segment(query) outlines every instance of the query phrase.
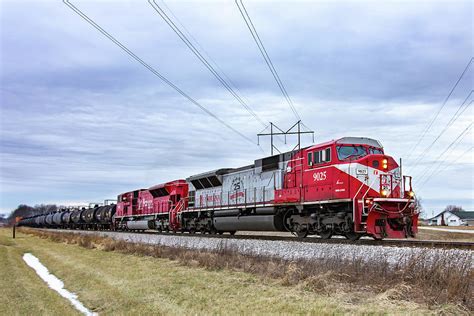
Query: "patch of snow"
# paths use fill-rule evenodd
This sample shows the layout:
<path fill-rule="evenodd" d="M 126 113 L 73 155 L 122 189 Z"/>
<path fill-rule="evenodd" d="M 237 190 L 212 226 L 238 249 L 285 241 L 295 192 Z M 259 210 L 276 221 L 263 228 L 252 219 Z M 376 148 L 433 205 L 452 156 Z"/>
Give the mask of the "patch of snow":
<path fill-rule="evenodd" d="M 46 282 L 49 287 L 59 293 L 63 297 L 69 300 L 74 307 L 83 314 L 88 316 L 97 315 L 89 310 L 77 299 L 77 295 L 68 291 L 64 287 L 64 283 L 58 278 L 54 275 L 50 273 L 46 267 L 40 262 L 38 258 L 28 252 L 23 255 L 23 259 L 27 265 L 34 269 L 37 274 L 42 280 Z"/>

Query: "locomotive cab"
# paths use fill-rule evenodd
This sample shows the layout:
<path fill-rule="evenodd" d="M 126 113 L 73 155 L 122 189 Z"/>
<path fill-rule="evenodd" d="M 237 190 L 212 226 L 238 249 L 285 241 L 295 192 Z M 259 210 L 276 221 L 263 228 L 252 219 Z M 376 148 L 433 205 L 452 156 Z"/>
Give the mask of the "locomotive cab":
<path fill-rule="evenodd" d="M 303 205 L 303 209 L 289 219 L 288 226 L 301 235 L 318 233 L 322 237 L 328 238 L 335 234 L 343 235 L 352 240 L 366 234 L 378 239 L 388 237 L 401 238 L 412 236 L 416 233 L 417 216 L 415 211 L 414 194 L 411 187 L 411 178 L 403 176 L 399 164 L 390 156 L 385 154 L 383 147 L 377 140 L 358 137 L 347 137 L 302 149 L 288 164 L 285 175 L 284 186 L 276 195 L 275 202 L 280 203 L 296 202 Z"/>

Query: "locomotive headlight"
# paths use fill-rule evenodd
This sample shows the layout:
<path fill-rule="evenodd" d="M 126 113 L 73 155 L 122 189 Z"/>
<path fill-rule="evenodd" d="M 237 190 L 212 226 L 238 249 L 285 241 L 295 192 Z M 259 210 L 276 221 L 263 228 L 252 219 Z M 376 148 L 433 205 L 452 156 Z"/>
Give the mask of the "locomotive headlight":
<path fill-rule="evenodd" d="M 388 160 L 387 159 L 383 159 L 382 161 L 382 165 L 383 169 L 387 169 L 388 167 Z"/>
<path fill-rule="evenodd" d="M 383 190 L 379 193 L 381 193 L 381 196 L 386 197 L 388 195 L 388 191 L 384 189 L 385 190 Z"/>
<path fill-rule="evenodd" d="M 409 194 L 410 197 L 414 197 L 415 193 L 412 191 L 410 191 Z"/>

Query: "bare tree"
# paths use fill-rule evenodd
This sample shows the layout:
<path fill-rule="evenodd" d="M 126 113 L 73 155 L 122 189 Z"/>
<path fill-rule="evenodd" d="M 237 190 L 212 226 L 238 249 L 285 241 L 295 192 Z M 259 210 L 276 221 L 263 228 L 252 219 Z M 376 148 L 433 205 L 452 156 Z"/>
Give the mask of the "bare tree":
<path fill-rule="evenodd" d="M 464 209 L 460 206 L 453 205 L 450 205 L 446 206 L 446 207 L 444 211 L 450 211 L 448 212 L 457 211 L 464 211 Z"/>
<path fill-rule="evenodd" d="M 420 196 L 421 197 L 417 197 L 415 201 L 415 210 L 419 212 L 421 218 L 426 218 L 427 216 L 426 210 L 422 207 L 422 197 Z"/>

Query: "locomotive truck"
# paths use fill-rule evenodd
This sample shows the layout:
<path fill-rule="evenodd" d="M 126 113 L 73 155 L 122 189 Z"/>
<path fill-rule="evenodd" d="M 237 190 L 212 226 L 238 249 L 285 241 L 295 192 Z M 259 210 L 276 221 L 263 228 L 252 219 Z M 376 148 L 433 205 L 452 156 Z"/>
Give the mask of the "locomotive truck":
<path fill-rule="evenodd" d="M 171 232 L 205 233 L 220 234 L 226 232 L 233 234 L 237 231 L 288 231 L 299 237 L 317 235 L 326 239 L 338 234 L 354 241 L 365 234 L 376 239 L 414 237 L 417 232 L 418 215 L 415 195 L 412 188 L 412 178 L 402 174 L 401 166 L 393 157 L 386 155 L 380 141 L 361 137 L 345 137 L 339 139 L 276 155 L 255 160 L 253 164 L 237 168 L 223 168 L 190 176 L 186 179 L 175 180 L 150 187 L 119 194 L 116 205 L 106 207 L 108 216 L 101 216 L 105 210 L 98 207 L 88 210 L 75 210 L 68 216 L 40 215 L 46 217 L 21 220 L 20 225 L 55 227 L 126 230 L 153 230 Z M 58 225 L 58 220 L 71 218 L 69 223 L 64 222 Z"/>

